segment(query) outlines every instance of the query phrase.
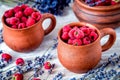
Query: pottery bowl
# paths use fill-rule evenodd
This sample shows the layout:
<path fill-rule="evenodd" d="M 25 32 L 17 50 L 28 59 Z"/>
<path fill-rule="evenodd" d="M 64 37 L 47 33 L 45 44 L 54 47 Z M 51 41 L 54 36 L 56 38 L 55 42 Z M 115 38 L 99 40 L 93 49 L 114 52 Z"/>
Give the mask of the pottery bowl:
<path fill-rule="evenodd" d="M 111 28 L 116 28 L 120 26 L 120 4 L 113 5 L 109 6 L 101 6 L 91 7 L 86 4 L 85 3 L 83 0 L 74 0 L 74 2 L 72 8 L 76 16 L 80 21 L 84 21 L 91 24 L 95 25 L 96 27 L 100 29 L 108 27 Z"/>
<path fill-rule="evenodd" d="M 106 28 L 99 30 L 94 26 L 90 24 L 83 22 L 78 22 L 74 23 L 67 24 L 70 25 L 72 27 L 77 26 L 81 26 L 85 25 L 90 27 L 96 30 L 98 34 L 98 38 L 93 42 L 89 44 L 80 46 L 77 46 L 71 45 L 63 41 L 61 37 L 62 33 L 62 29 L 59 30 L 58 35 L 58 44 L 57 48 L 58 58 L 62 65 L 69 70 L 76 73 L 83 73 L 88 71 L 94 68 L 99 62 L 100 61 L 102 52 L 108 50 L 114 43 L 116 38 L 116 34 L 114 30 L 110 28 Z M 110 36 L 107 42 L 103 45 L 100 44 L 100 41 L 102 37 L 107 36 L 105 35 L 109 35 Z"/>

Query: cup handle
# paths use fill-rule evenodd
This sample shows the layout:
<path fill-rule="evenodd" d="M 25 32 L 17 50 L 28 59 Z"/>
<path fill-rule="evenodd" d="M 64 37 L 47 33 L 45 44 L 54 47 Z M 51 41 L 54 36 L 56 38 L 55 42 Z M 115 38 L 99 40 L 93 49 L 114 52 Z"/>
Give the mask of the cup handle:
<path fill-rule="evenodd" d="M 109 35 L 109 38 L 107 42 L 103 45 L 102 46 L 102 51 L 105 51 L 112 47 L 112 46 L 114 43 L 116 39 L 116 32 L 111 28 L 104 28 L 100 30 L 101 34 L 101 38 L 107 35 Z"/>
<path fill-rule="evenodd" d="M 42 13 L 42 18 L 40 19 L 42 24 L 44 20 L 50 18 L 51 20 L 50 24 L 47 29 L 43 30 L 45 31 L 45 35 L 49 34 L 55 27 L 56 25 L 56 19 L 52 14 L 48 13 L 44 13 L 43 15 Z"/>

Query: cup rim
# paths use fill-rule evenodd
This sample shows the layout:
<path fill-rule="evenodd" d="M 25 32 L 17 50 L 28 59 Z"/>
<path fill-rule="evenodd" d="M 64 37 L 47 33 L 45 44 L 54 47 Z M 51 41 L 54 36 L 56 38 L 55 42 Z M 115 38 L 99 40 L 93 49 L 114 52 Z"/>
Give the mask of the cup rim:
<path fill-rule="evenodd" d="M 37 22 L 36 23 L 30 26 L 26 27 L 27 28 L 15 29 L 15 28 L 12 28 L 10 27 L 5 23 L 5 18 L 4 15 L 2 16 L 2 24 L 6 25 L 4 27 L 5 27 L 11 30 L 14 30 L 14 31 L 22 31 L 22 30 L 26 30 L 29 29 L 40 23 L 41 22 L 41 19 Z M 42 14 L 41 15 L 42 16 Z M 41 17 L 42 18 L 42 17 Z M 42 24 L 41 25 L 42 25 Z"/>
<path fill-rule="evenodd" d="M 75 0 L 79 5 L 80 6 L 81 6 L 88 9 L 101 11 L 106 11 L 113 10 L 119 8 L 120 8 L 120 4 L 113 5 L 107 6 L 99 6 L 95 7 L 97 6 L 91 7 L 89 5 L 85 4 L 86 3 L 82 0 Z"/>
<path fill-rule="evenodd" d="M 67 24 L 70 25 L 75 25 L 76 24 L 82 26 L 80 25 L 84 25 L 83 24 L 93 28 L 96 30 L 99 36 L 98 37 L 95 41 L 89 44 L 85 45 L 78 46 L 72 45 L 69 44 L 63 41 L 60 36 L 62 31 L 62 27 L 58 32 L 58 39 L 64 44 L 71 47 L 71 46 L 74 47 L 79 47 L 77 48 L 82 47 L 88 47 L 92 45 L 96 44 L 97 41 L 100 40 L 101 35 L 99 30 L 93 25 L 88 23 L 82 22 L 74 22 Z M 58 41 L 58 43 L 59 43 L 59 42 Z"/>

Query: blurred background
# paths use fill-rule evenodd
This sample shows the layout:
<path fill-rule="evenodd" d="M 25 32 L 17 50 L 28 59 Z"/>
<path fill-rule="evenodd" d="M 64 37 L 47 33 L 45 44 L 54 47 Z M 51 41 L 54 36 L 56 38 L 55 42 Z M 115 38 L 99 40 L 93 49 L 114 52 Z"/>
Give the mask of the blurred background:
<path fill-rule="evenodd" d="M 7 5 L 5 6 L 13 7 L 17 5 L 26 4 L 39 10 L 40 12 L 45 13 L 50 13 L 56 15 L 62 15 L 64 11 L 65 8 L 70 6 L 68 5 L 72 2 L 74 1 L 72 0 L 0 0 L 0 5 Z"/>
<path fill-rule="evenodd" d="M 35 1 L 33 0 L 0 0 L 0 5 L 5 4 L 3 5 L 11 6 L 11 7 L 16 5 L 22 2 L 23 3 L 28 3 L 28 1 L 30 5 L 30 3 L 33 4 L 31 3 Z"/>

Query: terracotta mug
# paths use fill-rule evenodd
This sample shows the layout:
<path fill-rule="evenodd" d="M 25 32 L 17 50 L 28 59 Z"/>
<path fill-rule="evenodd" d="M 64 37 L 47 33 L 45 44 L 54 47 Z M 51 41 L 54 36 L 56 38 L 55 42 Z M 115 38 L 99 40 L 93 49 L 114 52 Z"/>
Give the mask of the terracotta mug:
<path fill-rule="evenodd" d="M 39 21 L 33 25 L 26 28 L 21 29 L 17 29 L 11 28 L 6 25 L 4 19 L 5 21 L 4 16 L 2 17 L 3 29 L 3 39 L 6 44 L 12 49 L 19 52 L 28 52 L 37 48 L 41 43 L 45 35 L 49 34 L 55 27 L 56 23 L 56 19 L 55 18 L 52 14 L 48 13 L 44 13 L 46 14 L 42 14 L 42 18 L 39 20 L 41 21 Z M 51 19 L 51 22 L 47 29 L 44 30 L 42 25 L 44 20 L 47 19 L 51 18 L 49 19 Z"/>
<path fill-rule="evenodd" d="M 76 73 L 83 73 L 88 71 L 95 67 L 99 62 L 100 61 L 102 52 L 108 50 L 114 43 L 116 39 L 116 34 L 114 30 L 110 28 L 106 28 L 99 30 L 94 26 L 90 24 L 82 22 L 77 22 L 79 23 L 71 23 L 67 25 L 70 25 L 72 27 L 77 26 L 81 26 L 85 25 L 90 27 L 94 29 L 96 29 L 97 32 L 99 36 L 98 37 L 95 41 L 89 44 L 80 46 L 76 46 L 68 44 L 61 39 L 62 28 L 61 30 L 60 28 L 60 31 L 58 33 L 58 47 L 57 45 L 58 58 L 62 65 L 69 70 Z M 100 44 L 101 37 L 102 38 L 107 35 L 108 35 L 109 35 L 109 38 L 107 42 L 103 45 Z"/>

